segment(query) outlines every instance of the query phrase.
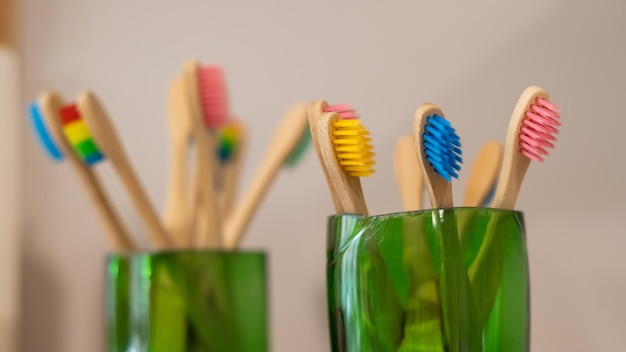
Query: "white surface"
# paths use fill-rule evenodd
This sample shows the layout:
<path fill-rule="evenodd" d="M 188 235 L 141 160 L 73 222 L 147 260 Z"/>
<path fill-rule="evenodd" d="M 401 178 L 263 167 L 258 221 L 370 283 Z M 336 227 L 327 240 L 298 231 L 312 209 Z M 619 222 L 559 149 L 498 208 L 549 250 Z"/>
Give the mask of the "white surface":
<path fill-rule="evenodd" d="M 20 185 L 18 173 L 20 169 L 19 154 L 19 118 L 22 114 L 19 103 L 19 70 L 17 57 L 15 52 L 7 47 L 0 45 L 0 351 L 12 352 L 16 346 L 17 340 L 19 303 L 18 299 L 19 289 L 19 226 L 20 194 L 19 189 Z"/>
<path fill-rule="evenodd" d="M 45 88 L 55 88 L 70 98 L 86 88 L 100 93 L 152 198 L 161 209 L 168 156 L 164 116 L 166 84 L 172 75 L 180 71 L 183 58 L 194 56 L 205 62 L 225 64 L 234 112 L 249 123 L 252 138 L 245 171 L 248 177 L 270 135 L 273 124 L 294 99 L 325 99 L 333 103 L 354 103 L 374 138 L 379 172 L 363 184 L 372 213 L 400 210 L 400 201 L 393 184 L 392 153 L 396 137 L 410 131 L 413 113 L 418 104 L 429 100 L 441 106 L 462 136 L 465 158 L 470 161 L 484 140 L 504 137 L 510 113 L 521 91 L 529 84 L 543 85 L 562 108 L 564 126 L 557 148 L 545 165 L 531 165 L 517 205 L 526 213 L 532 274 L 532 351 L 609 351 L 622 349 L 622 336 L 626 323 L 623 299 L 626 295 L 625 255 L 626 242 L 620 216 L 625 210 L 623 135 L 626 125 L 623 111 L 626 89 L 626 3 L 618 1 L 581 2 L 565 0 L 518 2 L 487 1 L 455 2 L 413 2 L 319 1 L 299 4 L 293 1 L 227 2 L 81 1 L 26 0 L 22 4 L 26 96 L 33 97 Z M 39 149 L 30 133 L 25 133 L 22 145 L 25 162 L 25 245 L 23 351 L 83 352 L 102 345 L 102 276 L 106 242 L 93 210 L 69 165 L 53 165 Z M 325 303 L 325 216 L 331 212 L 331 203 L 317 159 L 310 153 L 296 171 L 282 174 L 253 223 L 244 247 L 267 248 L 271 255 L 273 351 L 328 351 Z M 135 230 L 141 229 L 109 167 L 101 167 Z M 468 165 L 455 185 L 456 199 L 460 202 Z"/>

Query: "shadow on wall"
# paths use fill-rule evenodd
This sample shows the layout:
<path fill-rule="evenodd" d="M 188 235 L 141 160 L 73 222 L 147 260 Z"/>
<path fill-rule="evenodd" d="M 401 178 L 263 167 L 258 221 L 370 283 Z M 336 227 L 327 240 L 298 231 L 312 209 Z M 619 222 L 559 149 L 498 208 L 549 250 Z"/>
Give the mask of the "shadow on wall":
<path fill-rule="evenodd" d="M 46 256 L 39 255 L 35 250 L 38 246 L 27 246 L 31 250 L 25 251 L 27 243 L 22 243 L 21 260 L 22 275 L 21 290 L 23 294 L 20 301 L 21 309 L 21 314 L 19 333 L 19 351 L 61 351 L 61 333 L 63 317 L 63 311 L 60 283 L 52 270 L 53 267 L 40 260 Z M 37 338 L 29 338 L 29 331 L 37 331 Z M 23 240 L 34 236 L 22 236 Z M 28 319 L 24 317 L 38 317 L 35 319 Z"/>

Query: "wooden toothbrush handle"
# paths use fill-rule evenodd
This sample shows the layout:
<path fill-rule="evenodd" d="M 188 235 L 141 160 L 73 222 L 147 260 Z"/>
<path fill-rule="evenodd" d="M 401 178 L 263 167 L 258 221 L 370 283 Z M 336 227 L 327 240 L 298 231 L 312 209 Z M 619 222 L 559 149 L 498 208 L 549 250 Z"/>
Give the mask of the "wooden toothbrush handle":
<path fill-rule="evenodd" d="M 144 190 L 129 162 L 126 156 L 123 152 L 119 152 L 117 158 L 111 159 L 117 172 L 126 188 L 134 205 L 147 228 L 152 241 L 159 250 L 170 248 L 170 241 L 168 235 L 165 231 L 152 205 L 148 199 Z"/>
<path fill-rule="evenodd" d="M 96 175 L 90 170 L 84 167 L 76 167 L 80 177 L 104 225 L 107 236 L 115 251 L 122 252 L 128 252 L 137 250 L 137 246 L 128 234 L 114 210 L 111 203 L 106 195 L 100 182 Z M 77 160 L 77 162 L 82 163 L 82 161 Z"/>
<path fill-rule="evenodd" d="M 166 230 L 172 237 L 172 241 L 177 247 L 184 248 L 189 246 L 191 239 L 189 235 L 190 227 L 190 202 L 187 184 L 187 141 L 175 141 L 172 150 L 172 159 L 170 167 L 169 188 L 165 212 L 163 218 L 164 226 Z"/>
<path fill-rule="evenodd" d="M 196 246 L 203 248 L 219 248 L 221 245 L 221 239 L 220 235 L 221 221 L 219 217 L 217 205 L 217 198 L 215 188 L 214 172 L 217 168 L 214 154 L 215 148 L 215 140 L 211 131 L 207 131 L 203 126 L 194 126 L 194 136 L 197 148 L 194 178 L 194 208 L 192 212 L 194 228 L 193 234 Z"/>
<path fill-rule="evenodd" d="M 243 234 L 250 223 L 252 217 L 257 210 L 260 203 L 282 166 L 281 162 L 269 162 L 268 160 L 271 156 L 261 159 L 268 162 L 262 162 L 259 169 L 255 175 L 250 186 L 246 191 L 243 199 L 237 206 L 232 214 L 226 218 L 224 226 L 224 244 L 227 249 L 234 249 L 240 242 Z"/>

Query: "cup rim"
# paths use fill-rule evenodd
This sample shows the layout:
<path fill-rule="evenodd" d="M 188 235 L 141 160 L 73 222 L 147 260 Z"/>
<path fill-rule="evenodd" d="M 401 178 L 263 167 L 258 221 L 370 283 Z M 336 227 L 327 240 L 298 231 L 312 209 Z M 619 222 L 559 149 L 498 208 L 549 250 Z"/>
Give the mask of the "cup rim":
<path fill-rule="evenodd" d="M 520 216 L 524 215 L 523 211 L 513 209 L 513 210 L 508 209 L 485 207 L 480 207 L 458 206 L 459 207 L 443 208 L 438 209 L 434 208 L 420 209 L 421 210 L 402 211 L 380 214 L 366 215 L 353 213 L 333 214 L 328 216 L 329 220 L 340 218 L 352 218 L 356 219 L 358 218 L 383 219 L 396 217 L 400 217 L 408 215 L 414 216 L 414 215 L 430 213 L 435 211 L 464 210 L 477 210 L 495 213 L 501 213 L 514 214 Z"/>
<path fill-rule="evenodd" d="M 211 249 L 185 248 L 182 249 L 148 250 L 128 252 L 113 252 L 107 253 L 106 258 L 108 260 L 114 258 L 129 258 L 155 256 L 169 256 L 178 255 L 186 253 L 205 254 L 214 254 L 236 256 L 259 256 L 268 257 L 268 251 L 259 249 L 257 250 L 253 249 L 239 250 Z"/>

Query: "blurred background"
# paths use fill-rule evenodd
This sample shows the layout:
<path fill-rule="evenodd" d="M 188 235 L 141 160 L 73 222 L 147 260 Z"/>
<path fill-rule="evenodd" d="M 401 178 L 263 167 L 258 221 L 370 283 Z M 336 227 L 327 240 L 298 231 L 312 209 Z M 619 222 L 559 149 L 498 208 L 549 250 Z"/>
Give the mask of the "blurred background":
<path fill-rule="evenodd" d="M 532 351 L 605 351 L 622 349 L 626 320 L 625 232 L 620 219 L 626 211 L 622 135 L 626 127 L 626 2 L 553 0 L 517 2 L 486 0 L 466 2 L 402 1 L 330 1 L 300 2 L 280 0 L 257 2 L 214 1 L 204 2 L 25 0 L 19 2 L 18 41 L 23 106 L 45 89 L 56 89 L 69 101 L 86 89 L 97 92 L 109 111 L 150 198 L 159 210 L 163 209 L 169 157 L 165 115 L 167 87 L 171 78 L 180 72 L 186 57 L 224 66 L 233 113 L 248 124 L 251 137 L 241 185 L 247 185 L 275 125 L 290 104 L 297 100 L 325 99 L 333 104 L 352 103 L 373 135 L 378 173 L 362 182 L 371 214 L 399 211 L 401 206 L 392 171 L 392 156 L 396 138 L 411 131 L 413 113 L 419 104 L 429 101 L 442 107 L 462 138 L 466 167 L 453 186 L 457 202 L 461 202 L 471 159 L 486 139 L 504 139 L 511 111 L 525 86 L 541 85 L 560 106 L 563 124 L 557 145 L 547 162 L 531 164 L 516 206 L 525 213 L 531 269 Z M 53 164 L 42 152 L 21 116 L 9 148 L 21 156 L 0 166 L 0 184 L 9 170 L 20 169 L 19 275 L 8 284 L 20 285 L 20 300 L 0 299 L 0 306 L 18 305 L 20 351 L 74 352 L 102 350 L 104 260 L 109 248 L 93 208 L 71 166 Z M 281 173 L 252 224 L 242 247 L 265 250 L 270 254 L 272 351 L 329 351 L 325 297 L 325 221 L 333 208 L 321 168 L 312 150 L 295 170 Z M 98 166 L 130 228 L 139 236 L 146 236 L 133 208 L 109 165 Z"/>

